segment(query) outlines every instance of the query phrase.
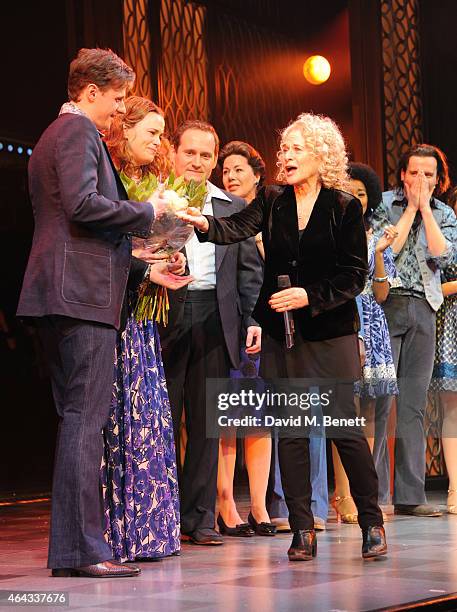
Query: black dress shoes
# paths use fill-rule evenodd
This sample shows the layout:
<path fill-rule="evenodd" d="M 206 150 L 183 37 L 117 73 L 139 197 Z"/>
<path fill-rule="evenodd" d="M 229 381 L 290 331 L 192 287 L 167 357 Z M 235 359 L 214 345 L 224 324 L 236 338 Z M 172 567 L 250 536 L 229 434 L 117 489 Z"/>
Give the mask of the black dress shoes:
<path fill-rule="evenodd" d="M 220 534 L 213 529 L 209 528 L 200 528 L 186 534 L 181 532 L 181 542 L 189 542 L 193 544 L 210 546 L 221 545 L 223 544 L 223 539 Z"/>
<path fill-rule="evenodd" d="M 291 545 L 288 551 L 288 557 L 290 561 L 306 561 L 311 560 L 317 555 L 317 542 L 315 530 L 311 529 L 312 530 L 300 530 L 294 531 Z"/>
<path fill-rule="evenodd" d="M 254 535 L 254 531 L 250 527 L 249 523 L 243 523 L 239 524 L 234 527 L 228 527 L 220 514 L 218 514 L 217 521 L 218 527 L 219 525 L 219 530 L 222 535 L 226 535 L 236 537 L 251 537 Z"/>
<path fill-rule="evenodd" d="M 362 557 L 365 559 L 386 555 L 387 551 L 387 546 L 384 526 L 372 526 L 362 530 L 363 541 L 362 550 Z"/>
<path fill-rule="evenodd" d="M 266 536 L 275 536 L 277 529 L 276 525 L 272 523 L 264 522 L 258 523 L 252 514 L 251 511 L 248 516 L 248 523 L 252 528 L 257 535 Z"/>
<path fill-rule="evenodd" d="M 95 564 L 73 568 L 60 568 L 52 569 L 52 577 L 81 577 L 104 578 L 129 577 L 138 576 L 141 572 L 140 568 L 130 564 L 124 564 L 113 560 L 109 560 Z"/>

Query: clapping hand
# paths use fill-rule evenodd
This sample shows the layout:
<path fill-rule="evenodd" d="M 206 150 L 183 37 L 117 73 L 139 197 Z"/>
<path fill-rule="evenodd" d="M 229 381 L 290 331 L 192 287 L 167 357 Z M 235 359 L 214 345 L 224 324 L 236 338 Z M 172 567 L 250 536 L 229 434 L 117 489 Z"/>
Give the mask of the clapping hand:
<path fill-rule="evenodd" d="M 430 185 L 423 171 L 419 171 L 410 182 L 404 182 L 404 187 L 408 202 L 408 206 L 409 206 L 416 210 L 425 211 L 430 209 L 430 200 L 434 191 L 435 185 Z"/>
<path fill-rule="evenodd" d="M 378 252 L 383 253 L 388 247 L 392 245 L 393 242 L 398 235 L 398 231 L 397 231 L 395 226 L 389 225 L 384 229 L 384 233 L 379 239 L 376 244 L 375 250 Z"/>

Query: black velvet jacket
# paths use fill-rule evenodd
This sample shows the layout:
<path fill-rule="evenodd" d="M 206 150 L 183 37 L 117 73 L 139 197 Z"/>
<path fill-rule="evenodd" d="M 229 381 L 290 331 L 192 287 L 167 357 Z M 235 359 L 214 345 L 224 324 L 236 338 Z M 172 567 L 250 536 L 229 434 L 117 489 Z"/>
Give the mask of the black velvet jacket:
<path fill-rule="evenodd" d="M 293 311 L 296 330 L 305 340 L 318 341 L 353 334 L 360 328 L 355 298 L 363 289 L 367 272 L 367 243 L 360 202 L 350 194 L 334 189 L 321 188 L 305 231 L 299 240 L 297 211 L 294 190 L 289 186 L 269 186 L 261 190 L 255 200 L 243 210 L 229 217 L 216 219 L 208 215 L 209 229 L 208 234 L 196 233 L 200 241 L 211 241 L 217 244 L 229 244 L 241 241 L 262 231 L 263 242 L 265 250 L 265 263 L 263 283 L 253 316 L 268 334 L 279 341 L 284 338 L 283 315 L 272 310 L 268 303 L 270 296 L 278 290 L 277 275 L 289 274 L 292 286 L 302 286 L 308 294 L 309 306 Z"/>

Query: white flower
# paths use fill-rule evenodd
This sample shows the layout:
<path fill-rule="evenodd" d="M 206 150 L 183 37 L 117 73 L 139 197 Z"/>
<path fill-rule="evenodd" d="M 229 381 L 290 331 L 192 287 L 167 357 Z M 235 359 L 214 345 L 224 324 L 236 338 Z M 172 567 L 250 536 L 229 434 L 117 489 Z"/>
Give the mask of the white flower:
<path fill-rule="evenodd" d="M 175 211 L 179 211 L 186 210 L 188 206 L 188 201 L 186 197 L 179 196 L 177 192 L 173 190 L 165 190 L 163 194 L 164 197 L 170 204 Z"/>

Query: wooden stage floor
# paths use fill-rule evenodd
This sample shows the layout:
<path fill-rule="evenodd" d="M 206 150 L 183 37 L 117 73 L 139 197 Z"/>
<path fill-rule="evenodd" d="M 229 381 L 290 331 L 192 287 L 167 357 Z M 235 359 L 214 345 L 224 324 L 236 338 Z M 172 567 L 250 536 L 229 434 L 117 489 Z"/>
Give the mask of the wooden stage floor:
<path fill-rule="evenodd" d="M 443 603 L 419 608 L 423 610 L 457 610 L 457 600 L 450 602 L 448 595 L 457 591 L 457 516 L 445 515 L 440 518 L 391 517 L 386 527 L 389 546 L 389 557 L 365 563 L 360 557 L 361 538 L 358 526 L 339 524 L 330 516 L 326 531 L 318 534 L 318 556 L 313 562 L 291 564 L 285 556 L 291 536 L 284 533 L 273 538 L 255 537 L 249 539 L 225 538 L 225 544 L 217 548 L 183 545 L 181 556 L 154 563 L 141 562 L 142 574 L 136 578 L 116 579 L 50 578 L 46 565 L 49 501 L 0 508 L 0 590 L 4 599 L 6 591 L 66 591 L 69 595 L 69 606 L 62 609 L 78 610 L 87 609 L 110 611 L 211 612 L 289 612 L 355 612 L 373 610 L 405 610 L 414 608 L 405 603 L 435 598 Z M 432 493 L 428 499 L 444 504 L 444 494 Z M 244 501 L 242 516 L 249 510 Z M 52 605 L 42 609 L 59 609 Z M 8 602 L 0 601 L 1 609 Z"/>

